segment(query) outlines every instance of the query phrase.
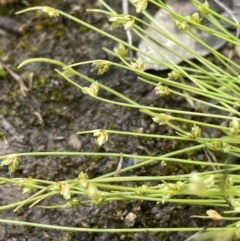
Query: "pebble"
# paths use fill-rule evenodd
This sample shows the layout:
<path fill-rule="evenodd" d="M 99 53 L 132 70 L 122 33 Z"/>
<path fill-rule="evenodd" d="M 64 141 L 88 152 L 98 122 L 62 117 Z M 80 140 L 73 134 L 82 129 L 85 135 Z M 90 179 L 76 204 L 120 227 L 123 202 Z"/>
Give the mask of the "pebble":
<path fill-rule="evenodd" d="M 82 145 L 82 142 L 81 142 L 76 134 L 71 134 L 68 139 L 68 144 L 75 150 L 80 150 Z"/>
<path fill-rule="evenodd" d="M 157 33 L 150 28 L 145 31 L 157 40 L 157 44 L 148 39 L 148 44 L 143 39 L 139 45 L 139 49 L 152 57 L 150 58 L 142 54 L 138 53 L 138 57 L 140 57 L 146 63 L 146 69 L 163 70 L 174 67 L 174 64 L 178 64 L 182 62 L 184 58 L 187 59 L 194 59 L 194 55 L 189 52 L 182 47 L 181 48 L 180 44 L 175 43 L 162 35 Z M 166 33 L 170 33 L 173 37 L 185 46 L 192 50 L 196 53 L 202 56 L 206 56 L 210 52 L 205 47 L 197 42 L 183 31 L 179 30 L 171 19 L 168 13 L 165 10 L 161 9 L 154 15 L 154 20 L 149 24 L 153 27 L 157 28 Z M 183 16 L 187 16 L 192 14 L 197 11 L 196 7 L 188 0 L 181 0 L 177 1 L 167 0 L 166 4 L 169 8 Z M 192 27 L 191 26 L 191 31 L 199 36 L 203 41 L 214 49 L 218 49 L 222 47 L 226 42 L 225 40 L 219 38 L 202 31 L 200 31 Z M 240 7 L 239 0 L 231 0 L 227 1 L 219 0 L 219 1 L 225 4 L 232 12 L 237 19 L 240 20 Z M 209 0 L 210 7 L 214 10 L 219 13 L 224 13 L 223 8 L 219 5 L 213 0 Z M 211 23 L 204 19 L 202 23 L 210 28 L 215 28 Z M 161 63 L 156 63 L 152 58 L 158 59 Z M 163 47 L 166 46 L 167 48 Z M 171 51 L 167 50 L 170 49 Z"/>
<path fill-rule="evenodd" d="M 132 212 L 130 212 L 126 215 L 125 220 L 125 222 L 126 226 L 130 227 L 134 226 L 137 216 L 137 215 Z"/>

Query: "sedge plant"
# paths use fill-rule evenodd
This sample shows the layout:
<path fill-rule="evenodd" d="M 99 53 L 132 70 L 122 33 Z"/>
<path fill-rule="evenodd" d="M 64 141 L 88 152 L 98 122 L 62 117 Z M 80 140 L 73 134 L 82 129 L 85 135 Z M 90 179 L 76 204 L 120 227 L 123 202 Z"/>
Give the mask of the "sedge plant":
<path fill-rule="evenodd" d="M 232 20 L 224 17 L 213 11 L 206 2 L 202 3 L 196 0 L 191 0 L 196 8 L 196 12 L 191 16 L 182 16 L 173 11 L 164 3 L 160 0 L 134 0 L 130 1 L 136 8 L 136 12 L 142 12 L 145 20 L 129 14 L 118 13 L 102 0 L 100 1 L 104 9 L 93 9 L 88 12 L 98 12 L 107 16 L 111 24 L 111 28 L 123 28 L 123 31 L 130 30 L 161 54 L 161 47 L 169 48 L 162 43 L 157 48 L 151 44 L 157 42 L 154 35 L 149 35 L 145 28 L 150 28 L 157 33 L 163 35 L 193 55 L 195 60 L 189 60 L 175 53 L 179 57 L 188 64 L 183 65 L 174 63 L 170 58 L 166 63 L 154 57 L 135 46 L 62 11 L 49 7 L 34 7 L 26 9 L 17 14 L 24 13 L 28 11 L 42 11 L 52 17 L 65 17 L 98 33 L 109 38 L 117 44 L 113 50 L 104 48 L 107 53 L 115 56 L 118 60 L 114 62 L 102 59 L 92 60 L 68 65 L 58 60 L 43 58 L 36 58 L 28 59 L 21 63 L 19 68 L 23 68 L 27 63 L 42 62 L 55 65 L 59 76 L 75 86 L 83 93 L 99 101 L 138 110 L 151 118 L 153 122 L 173 130 L 174 135 L 162 135 L 109 129 L 79 130 L 78 135 L 93 135 L 96 139 L 98 145 L 102 146 L 113 135 L 130 135 L 143 138 L 167 139 L 171 141 L 181 141 L 185 145 L 166 154 L 154 156 L 120 153 L 76 152 L 45 152 L 15 153 L 1 156 L 3 166 L 8 166 L 9 173 L 15 172 L 23 156 L 103 156 L 121 158 L 134 158 L 138 162 L 129 167 L 121 168 L 93 179 L 88 179 L 88 173 L 81 172 L 78 176 L 71 179 L 58 182 L 43 180 L 37 180 L 32 177 L 27 179 L 0 177 L 1 184 L 10 183 L 22 187 L 23 192 L 33 194 L 28 198 L 19 202 L 1 206 L 1 210 L 10 209 L 15 211 L 24 206 L 32 207 L 37 204 L 39 208 L 69 208 L 81 205 L 96 205 L 113 201 L 139 200 L 155 202 L 159 205 L 171 203 L 207 206 L 206 213 L 191 218 L 210 219 L 216 221 L 227 220 L 231 223 L 225 227 L 208 227 L 204 233 L 202 227 L 157 228 L 159 227 L 110 229 L 67 227 L 0 219 L 0 223 L 5 223 L 72 231 L 109 232 L 178 232 L 199 231 L 193 239 L 200 240 L 207 238 L 230 240 L 239 236 L 240 218 L 235 215 L 240 212 L 239 189 L 240 178 L 238 174 L 240 166 L 229 160 L 237 160 L 240 155 L 239 140 L 240 116 L 240 87 L 239 66 L 227 56 L 207 45 L 191 30 L 194 28 L 222 39 L 235 46 L 240 46 L 240 41 L 236 35 L 226 30 L 221 23 L 225 23 L 236 29 L 240 26 Z M 95 66 L 99 75 L 111 70 L 112 66 L 121 69 L 130 71 L 138 76 L 138 81 L 142 81 L 151 86 L 160 98 L 164 98 L 169 95 L 185 98 L 186 107 L 169 109 L 139 104 L 133 97 L 127 96 L 75 70 L 74 66 L 91 65 Z M 162 28 L 162 23 L 157 23 L 153 26 L 148 23 L 155 20 L 147 11 L 148 2 L 168 12 L 170 17 L 169 21 L 174 21 L 178 29 L 208 49 L 213 57 L 217 60 L 217 64 L 195 52 Z M 181 175 L 153 176 L 124 176 L 125 172 L 142 167 L 147 167 L 154 163 L 163 161 L 166 163 L 175 162 L 202 167 L 201 171 Z M 140 56 L 145 56 L 157 65 L 165 65 L 169 70 L 168 77 L 163 77 L 146 72 L 145 67 L 147 63 L 140 57 L 128 58 L 129 50 Z M 216 152 L 229 157 L 221 161 L 209 162 L 207 156 L 202 160 L 180 157 L 189 152 L 193 154 L 202 151 L 213 156 Z M 42 206 L 40 201 L 59 194 L 66 200 L 65 204 L 54 204 L 50 206 Z M 119 101 L 115 101 L 101 97 L 101 91 L 106 91 L 118 97 Z M 70 76 L 76 76 L 86 81 L 86 85 L 82 86 L 75 82 Z M 205 26 L 200 22 L 203 17 L 214 25 L 214 29 Z M 160 183 L 153 186 L 147 185 L 151 180 Z M 133 185 L 126 187 L 124 182 L 131 182 Z M 222 209 L 221 213 L 215 211 L 216 207 Z M 143 182 L 140 187 L 133 184 Z"/>

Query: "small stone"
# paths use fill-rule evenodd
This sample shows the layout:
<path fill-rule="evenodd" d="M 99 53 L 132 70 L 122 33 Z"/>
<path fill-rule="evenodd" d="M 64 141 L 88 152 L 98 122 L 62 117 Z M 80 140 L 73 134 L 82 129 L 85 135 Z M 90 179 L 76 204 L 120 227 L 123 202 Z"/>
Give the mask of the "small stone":
<path fill-rule="evenodd" d="M 132 212 L 129 212 L 125 218 L 125 222 L 126 226 L 130 227 L 134 226 L 137 216 L 137 215 Z"/>
<path fill-rule="evenodd" d="M 163 70 L 174 67 L 174 64 L 179 64 L 185 59 L 193 59 L 196 57 L 190 52 L 189 52 L 183 47 L 167 38 L 150 28 L 149 27 L 146 31 L 149 35 L 154 36 L 158 43 L 152 41 L 148 38 L 148 43 L 142 40 L 139 45 L 139 49 L 140 49 L 147 54 L 152 57 L 156 58 L 161 63 L 154 62 L 151 58 L 146 56 L 141 53 L 137 53 L 137 57 L 142 59 L 146 63 L 146 69 Z M 209 54 L 209 50 L 201 44 L 196 41 L 191 37 L 187 35 L 184 31 L 180 31 L 172 20 L 170 14 L 163 9 L 161 9 L 154 15 L 154 21 L 150 25 L 165 32 L 169 33 L 176 39 L 185 46 L 201 56 L 205 56 Z M 185 0 L 181 0 L 175 1 L 167 0 L 166 5 L 172 10 L 183 16 L 190 15 L 197 11 L 196 7 L 192 3 L 191 1 Z M 191 27 L 191 31 L 200 37 L 204 43 L 210 46 L 215 49 L 221 48 L 226 42 L 225 40 L 204 32 Z M 234 10 L 234 15 L 238 20 L 240 17 L 239 17 L 240 6 L 236 4 L 240 0 L 231 0 L 227 1 L 219 0 L 219 1 L 224 3 L 229 9 Z M 224 9 L 218 4 L 213 0 L 209 0 L 210 8 L 221 14 L 224 14 Z M 202 25 L 210 27 L 208 28 L 216 29 L 216 27 L 208 21 L 204 19 Z M 199 1 L 204 3 L 204 0 Z M 161 45 L 168 47 L 161 47 Z M 149 43 L 151 41 L 151 46 Z M 171 50 L 170 52 L 167 48 Z M 159 53 L 155 50 L 157 49 Z"/>
<path fill-rule="evenodd" d="M 72 134 L 69 136 L 68 143 L 72 148 L 76 150 L 80 150 L 82 145 L 82 142 L 81 142 L 76 134 Z"/>
<path fill-rule="evenodd" d="M 157 214 L 159 211 L 159 207 L 153 207 L 151 211 L 152 214 Z"/>

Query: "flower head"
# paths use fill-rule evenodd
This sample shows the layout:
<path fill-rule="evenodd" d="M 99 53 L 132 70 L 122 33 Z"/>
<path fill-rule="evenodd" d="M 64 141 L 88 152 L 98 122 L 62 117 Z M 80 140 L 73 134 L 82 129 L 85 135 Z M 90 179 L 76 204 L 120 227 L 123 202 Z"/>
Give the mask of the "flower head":
<path fill-rule="evenodd" d="M 87 174 L 82 172 L 80 172 L 79 176 L 78 174 L 78 179 L 81 180 L 88 180 L 89 178 Z"/>
<path fill-rule="evenodd" d="M 218 220 L 218 221 L 223 219 L 223 218 L 217 211 L 210 209 L 206 211 L 206 213 L 210 219 L 211 218 L 213 220 Z"/>
<path fill-rule="evenodd" d="M 223 219 L 223 215 L 222 217 L 217 211 L 210 209 L 206 211 L 207 216 L 192 215 L 191 217 L 194 218 L 208 219 L 212 219 L 213 220 L 218 221 Z"/>
<path fill-rule="evenodd" d="M 201 19 L 198 12 L 196 12 L 194 13 L 190 16 L 186 17 L 188 19 L 192 21 L 191 25 L 194 25 L 194 23 L 200 24 L 202 20 L 202 17 Z"/>
<path fill-rule="evenodd" d="M 106 141 L 107 143 L 108 137 L 108 133 L 107 131 L 103 129 L 100 129 L 96 131 L 93 135 L 93 136 L 97 137 L 97 142 L 99 146 L 102 146 Z"/>
<path fill-rule="evenodd" d="M 194 194 L 199 196 L 203 195 L 206 190 L 212 188 L 215 183 L 215 179 L 213 175 L 205 179 L 202 178 L 202 176 L 200 176 L 198 172 L 193 172 L 190 177 L 189 184 L 189 191 L 190 191 Z"/>
<path fill-rule="evenodd" d="M 112 22 L 111 27 L 111 29 L 116 29 L 121 27 L 124 26 L 125 21 L 123 17 L 118 15 L 114 16 L 111 16 L 109 19 L 110 22 Z"/>
<path fill-rule="evenodd" d="M 128 55 L 128 49 L 121 43 L 120 43 L 115 47 L 113 48 L 115 49 L 113 49 L 115 53 L 124 59 L 126 59 Z"/>
<path fill-rule="evenodd" d="M 163 86 L 160 82 L 155 88 L 156 93 L 162 96 L 166 96 L 170 94 L 170 88 L 169 90 L 168 86 Z"/>
<path fill-rule="evenodd" d="M 57 9 L 50 7 L 44 7 L 43 6 L 42 11 L 48 14 L 51 19 L 51 17 L 55 17 L 59 16 L 59 13 Z"/>
<path fill-rule="evenodd" d="M 198 9 L 203 16 L 205 16 L 209 15 L 210 11 L 209 12 L 210 9 L 209 4 L 206 0 L 203 4 L 198 6 Z"/>
<path fill-rule="evenodd" d="M 33 178 L 29 177 L 29 178 L 23 180 L 21 184 L 22 187 L 23 185 L 23 190 L 22 192 L 23 194 L 28 193 L 32 193 L 34 190 L 35 189 L 34 186 L 36 183 L 36 182 Z"/>
<path fill-rule="evenodd" d="M 194 124 L 194 126 L 192 128 L 190 133 L 188 133 L 188 137 L 192 139 L 198 139 L 201 135 L 201 128 L 200 128 Z"/>
<path fill-rule="evenodd" d="M 130 29 L 132 29 L 134 25 L 135 21 L 135 17 L 130 15 L 115 15 L 111 17 L 110 16 L 109 21 L 112 22 L 111 28 L 114 29 L 122 27 L 124 27 L 125 30 Z"/>
<path fill-rule="evenodd" d="M 137 62 L 132 62 L 131 64 L 133 68 L 139 71 L 142 71 L 142 73 L 145 69 L 145 63 L 141 60 L 143 59 L 139 58 L 135 61 Z"/>
<path fill-rule="evenodd" d="M 225 153 L 229 152 L 231 150 L 232 146 L 227 143 L 224 142 L 219 140 L 214 141 L 205 143 L 206 147 L 212 150 L 220 150 L 224 152 Z"/>
<path fill-rule="evenodd" d="M 178 29 L 184 31 L 186 31 L 188 28 L 188 23 L 184 21 L 185 22 L 181 22 L 177 20 L 175 21 L 177 22 L 175 22 Z"/>
<path fill-rule="evenodd" d="M 136 12 L 139 13 L 143 11 L 147 8 L 148 2 L 148 0 L 132 0 L 132 2 L 136 7 Z"/>
<path fill-rule="evenodd" d="M 126 21 L 124 25 L 124 30 L 128 30 L 133 28 L 135 23 L 135 17 L 130 15 L 128 15 L 126 19 Z"/>
<path fill-rule="evenodd" d="M 67 200 L 71 198 L 70 189 L 70 187 L 68 183 L 63 181 L 62 181 L 57 184 L 58 186 L 58 190 L 59 188 L 60 194 L 65 198 L 63 199 L 67 199 Z"/>
<path fill-rule="evenodd" d="M 169 73 L 168 74 L 169 79 L 175 80 L 179 78 L 181 76 L 181 72 L 180 71 L 176 69 L 177 70 L 174 70 Z"/>
<path fill-rule="evenodd" d="M 2 160 L 1 166 L 8 166 L 9 173 L 10 175 L 18 168 L 19 164 L 18 157 L 15 155 L 8 155 L 7 157 Z"/>
<path fill-rule="evenodd" d="M 167 191 L 167 193 L 163 195 L 162 200 L 162 204 L 164 204 L 166 200 L 170 199 L 174 194 L 175 191 L 176 193 L 180 191 L 184 186 L 185 185 L 184 182 L 180 181 L 175 182 L 177 183 L 165 183 L 158 185 L 162 190 L 169 191 L 168 193 Z"/>
<path fill-rule="evenodd" d="M 69 208 L 78 207 L 81 203 L 79 199 L 75 197 L 76 198 L 73 198 L 67 202 L 66 203 L 64 206 L 64 208 Z"/>
<path fill-rule="evenodd" d="M 240 125 L 239 120 L 235 117 L 234 116 L 232 120 L 229 124 L 229 126 L 230 134 L 234 136 L 238 134 L 239 132 Z"/>
<path fill-rule="evenodd" d="M 98 89 L 99 91 L 97 80 L 94 84 L 93 82 L 89 87 L 84 87 L 82 88 L 82 92 L 85 94 L 87 94 L 94 97 L 98 95 Z"/>
<path fill-rule="evenodd" d="M 169 115 L 167 115 L 163 113 L 161 114 L 160 114 L 152 118 L 154 122 L 159 124 L 160 125 L 167 124 L 172 118 L 173 120 L 173 117 Z"/>
<path fill-rule="evenodd" d="M 98 71 L 97 74 L 101 74 L 99 75 L 103 74 L 108 71 L 110 67 L 110 62 L 108 61 L 102 60 L 98 61 L 100 60 L 96 61 L 94 61 L 93 66 L 94 66 L 96 67 Z"/>

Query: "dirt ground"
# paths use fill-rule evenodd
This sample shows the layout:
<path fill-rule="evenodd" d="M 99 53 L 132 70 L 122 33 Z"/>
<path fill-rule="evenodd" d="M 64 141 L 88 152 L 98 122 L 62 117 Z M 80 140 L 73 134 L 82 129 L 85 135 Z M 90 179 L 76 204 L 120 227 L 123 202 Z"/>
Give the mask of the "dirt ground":
<path fill-rule="evenodd" d="M 141 129 L 147 133 L 167 134 L 169 130 L 153 124 L 150 118 L 135 110 L 118 107 L 96 101 L 87 96 L 60 77 L 54 70 L 57 66 L 41 63 L 28 64 L 20 70 L 16 67 L 25 59 L 35 57 L 44 57 L 57 59 L 65 63 L 71 63 L 95 59 L 114 59 L 102 50 L 103 46 L 112 49 L 115 45 L 112 41 L 61 17 L 50 19 L 43 14 L 39 15 L 35 12 L 31 12 L 15 16 L 15 12 L 30 6 L 43 5 L 48 5 L 59 8 L 109 32 L 109 24 L 106 18 L 100 14 L 86 14 L 86 8 L 98 8 L 97 1 L 93 0 L 80 0 L 66 1 L 56 0 L 30 1 L 24 0 L 19 2 L 0 6 L 0 59 L 3 63 L 24 80 L 25 85 L 29 88 L 28 97 L 23 97 L 20 92 L 19 83 L 6 71 L 0 71 L 0 154 L 8 153 L 42 151 L 91 151 L 146 154 L 163 153 L 171 151 L 172 145 L 167 141 L 153 139 L 145 140 L 134 137 L 112 136 L 102 148 L 97 147 L 92 135 L 75 136 L 76 131 L 100 128 L 112 128 L 118 130 L 132 130 Z M 67 209 L 46 210 L 35 207 L 30 209 L 24 208 L 17 212 L 5 211 L 0 212 L 0 218 L 23 220 L 22 221 L 79 227 L 121 228 L 127 226 L 125 218 L 130 211 L 137 215 L 133 228 L 149 227 L 169 227 L 194 226 L 198 227 L 201 223 L 197 220 L 190 220 L 189 216 L 198 213 L 197 208 L 189 206 L 171 205 L 158 205 L 152 202 L 133 201 L 124 203 L 114 202 L 105 205 L 93 206 L 83 205 L 77 208 Z M 81 171 L 87 172 L 90 178 L 96 177 L 116 169 L 118 163 L 118 159 L 104 157 L 97 161 L 89 157 L 80 156 L 76 157 L 49 157 L 41 157 L 21 158 L 20 166 L 13 177 L 31 177 L 56 181 L 75 178 Z M 164 241 L 177 241 L 186 239 L 190 234 L 182 233 L 140 233 L 136 234 L 80 233 L 68 233 L 56 230 L 46 230 L 42 229 L 0 224 L 0 241 L 48 241 L 71 240 L 86 241 L 90 240 L 99 241 L 139 240 Z M 106 74 L 99 76 L 88 65 L 77 68 L 83 73 L 119 91 L 141 103 L 148 104 L 155 103 L 159 106 L 172 107 L 173 103 L 180 105 L 183 100 L 172 100 L 170 96 L 163 102 L 159 103 L 150 86 L 137 80 L 137 76 L 131 73 L 113 68 Z M 19 188 L 12 185 L 1 185 L 0 190 L 0 204 L 11 203 L 25 197 Z M 148 170 L 140 169 L 125 175 L 152 175 L 152 167 Z M 154 168 L 154 175 L 161 175 L 169 170 L 165 168 L 157 164 Z M 44 205 L 62 202 L 61 196 L 52 199 L 43 201 Z M 179 164 L 174 164 L 174 174 L 185 173 L 183 167 Z M 121 11 L 121 1 L 109 1 L 114 8 Z M 102 90 L 101 96 L 111 99 L 117 98 Z M 0 170 L 0 176 L 7 176 L 7 168 L 3 166 Z M 126 38 L 123 31 L 116 31 L 119 37 Z M 83 85 L 89 85 L 83 80 L 75 78 L 77 82 Z M 1 20 L 2 16 L 8 16 L 11 20 Z M 135 38 L 133 44 L 137 44 L 139 40 Z M 124 160 L 130 164 L 133 160 Z M 40 114 L 42 121 L 36 114 Z M 119 216 L 119 210 L 123 215 Z"/>

